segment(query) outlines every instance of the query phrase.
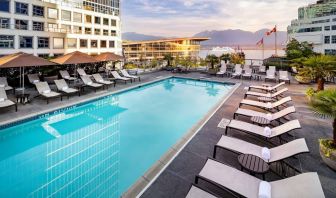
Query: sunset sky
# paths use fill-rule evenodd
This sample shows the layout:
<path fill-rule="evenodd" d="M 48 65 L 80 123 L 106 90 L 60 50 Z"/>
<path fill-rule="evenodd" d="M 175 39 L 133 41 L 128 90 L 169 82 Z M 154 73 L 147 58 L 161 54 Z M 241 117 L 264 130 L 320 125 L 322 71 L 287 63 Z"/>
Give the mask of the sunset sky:
<path fill-rule="evenodd" d="M 297 8 L 317 1 L 315 0 L 122 0 L 122 10 L 123 32 L 135 32 L 145 34 L 161 36 L 191 36 L 201 31 L 210 30 L 241 29 L 251 31 L 255 31 L 264 28 L 271 28 L 275 25 L 278 25 L 279 30 L 285 30 L 292 19 L 297 18 Z"/>

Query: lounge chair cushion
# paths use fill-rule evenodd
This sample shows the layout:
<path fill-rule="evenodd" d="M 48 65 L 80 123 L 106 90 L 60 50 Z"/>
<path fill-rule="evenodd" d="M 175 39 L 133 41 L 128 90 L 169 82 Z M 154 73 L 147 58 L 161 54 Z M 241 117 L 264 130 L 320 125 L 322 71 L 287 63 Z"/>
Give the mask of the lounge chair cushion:
<path fill-rule="evenodd" d="M 193 186 L 192 186 L 186 197 L 187 198 L 216 198 L 215 196 L 197 187 Z"/>
<path fill-rule="evenodd" d="M 16 104 L 12 101 L 10 100 L 5 100 L 1 102 L 0 103 L 0 108 L 7 107 L 8 107 Z"/>
<path fill-rule="evenodd" d="M 70 94 L 68 93 L 73 93 L 78 92 L 78 90 L 73 88 L 70 88 L 63 90 L 63 92 L 67 93 Z"/>
<path fill-rule="evenodd" d="M 0 102 L 4 102 L 5 100 L 5 98 L 0 98 Z"/>
<path fill-rule="evenodd" d="M 48 94 L 52 91 L 50 90 L 45 90 L 44 89 L 43 94 Z"/>
<path fill-rule="evenodd" d="M 0 84 L 0 88 L 4 88 L 6 86 L 4 84 Z"/>
<path fill-rule="evenodd" d="M 64 86 L 62 89 L 62 91 L 64 91 L 70 88 L 68 86 Z"/>
<path fill-rule="evenodd" d="M 61 95 L 59 93 L 50 91 L 49 93 L 42 93 L 43 96 L 49 98 L 55 97 Z"/>
<path fill-rule="evenodd" d="M 41 81 L 38 80 L 33 80 L 33 83 L 37 83 Z"/>
<path fill-rule="evenodd" d="M 259 185 L 259 192 L 258 194 L 259 198 L 271 198 L 272 191 L 271 190 L 271 184 L 267 182 L 263 181 L 261 181 Z"/>

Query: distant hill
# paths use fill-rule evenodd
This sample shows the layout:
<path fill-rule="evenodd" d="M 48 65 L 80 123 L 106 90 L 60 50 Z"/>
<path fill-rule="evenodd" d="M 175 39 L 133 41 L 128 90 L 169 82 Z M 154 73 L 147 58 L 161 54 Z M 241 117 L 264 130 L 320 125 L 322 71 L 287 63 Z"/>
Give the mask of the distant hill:
<path fill-rule="evenodd" d="M 122 34 L 122 38 L 123 40 L 138 41 L 149 40 L 153 40 L 162 39 L 163 37 L 149 35 L 141 34 L 133 32 L 127 32 Z"/>

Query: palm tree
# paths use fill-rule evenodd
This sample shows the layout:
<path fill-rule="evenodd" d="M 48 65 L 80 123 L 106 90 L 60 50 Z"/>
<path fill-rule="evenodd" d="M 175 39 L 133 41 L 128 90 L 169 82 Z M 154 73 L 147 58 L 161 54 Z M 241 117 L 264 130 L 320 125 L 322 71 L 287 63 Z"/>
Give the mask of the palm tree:
<path fill-rule="evenodd" d="M 164 60 L 167 61 L 167 65 L 168 67 L 171 66 L 171 62 L 173 61 L 173 58 L 171 54 L 165 54 L 164 56 Z"/>
<path fill-rule="evenodd" d="M 325 55 L 323 55 L 319 56 L 312 56 L 302 61 L 304 66 L 300 71 L 299 74 L 301 76 L 309 77 L 317 80 L 318 88 L 317 86 L 317 91 L 321 91 L 324 90 L 324 85 L 327 77 L 331 76 L 335 76 L 336 72 L 336 58 L 333 56 Z"/>
<path fill-rule="evenodd" d="M 218 64 L 219 60 L 217 56 L 210 54 L 212 55 L 207 55 L 206 60 L 209 64 L 210 62 L 211 68 L 212 69 L 214 69 L 216 64 Z"/>
<path fill-rule="evenodd" d="M 314 95 L 310 103 L 310 107 L 315 113 L 321 117 L 326 118 L 332 118 L 333 120 L 333 147 L 336 148 L 336 89 L 334 88 L 335 89 L 330 89 L 318 92 L 318 93 Z"/>
<path fill-rule="evenodd" d="M 223 54 L 220 56 L 220 60 L 226 61 L 224 62 L 227 63 L 227 61 L 231 60 L 230 59 L 230 55 L 228 52 L 227 54 Z"/>

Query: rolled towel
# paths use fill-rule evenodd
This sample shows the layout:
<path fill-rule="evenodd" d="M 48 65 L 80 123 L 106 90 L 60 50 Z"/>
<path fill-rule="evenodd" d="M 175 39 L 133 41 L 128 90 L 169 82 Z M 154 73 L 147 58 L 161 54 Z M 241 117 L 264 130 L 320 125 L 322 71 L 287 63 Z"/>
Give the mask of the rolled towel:
<path fill-rule="evenodd" d="M 66 86 L 61 89 L 64 91 L 68 89 L 70 87 Z"/>
<path fill-rule="evenodd" d="M 91 85 L 92 85 L 92 82 L 89 82 L 86 84 Z"/>
<path fill-rule="evenodd" d="M 105 81 L 102 79 L 101 80 L 97 81 L 101 83 Z"/>
<path fill-rule="evenodd" d="M 266 119 L 271 120 L 273 119 L 273 117 L 271 113 L 269 113 L 266 115 Z"/>
<path fill-rule="evenodd" d="M 271 109 L 272 107 L 272 103 L 268 102 L 266 105 L 267 108 Z"/>
<path fill-rule="evenodd" d="M 33 83 L 37 83 L 41 81 L 38 80 L 34 80 Z"/>
<path fill-rule="evenodd" d="M 4 102 L 5 100 L 5 98 L 0 98 L 0 102 Z"/>
<path fill-rule="evenodd" d="M 43 91 L 43 94 L 47 94 L 51 92 L 51 90 L 47 90 Z"/>
<path fill-rule="evenodd" d="M 270 183 L 269 183 L 265 181 L 261 181 L 259 185 L 259 189 L 258 196 L 260 198 L 271 198 L 271 187 Z"/>
<path fill-rule="evenodd" d="M 272 131 L 269 127 L 265 127 L 264 130 L 264 132 L 265 136 L 270 137 L 272 133 Z"/>
<path fill-rule="evenodd" d="M 265 148 L 262 148 L 262 152 L 261 155 L 263 159 L 267 162 L 270 160 L 271 156 L 270 149 L 266 148 L 268 147 L 263 147 Z"/>
<path fill-rule="evenodd" d="M 69 79 L 71 77 L 69 76 L 64 76 L 65 79 Z"/>
<path fill-rule="evenodd" d="M 0 87 L 3 88 L 6 86 L 4 84 L 0 84 Z"/>

